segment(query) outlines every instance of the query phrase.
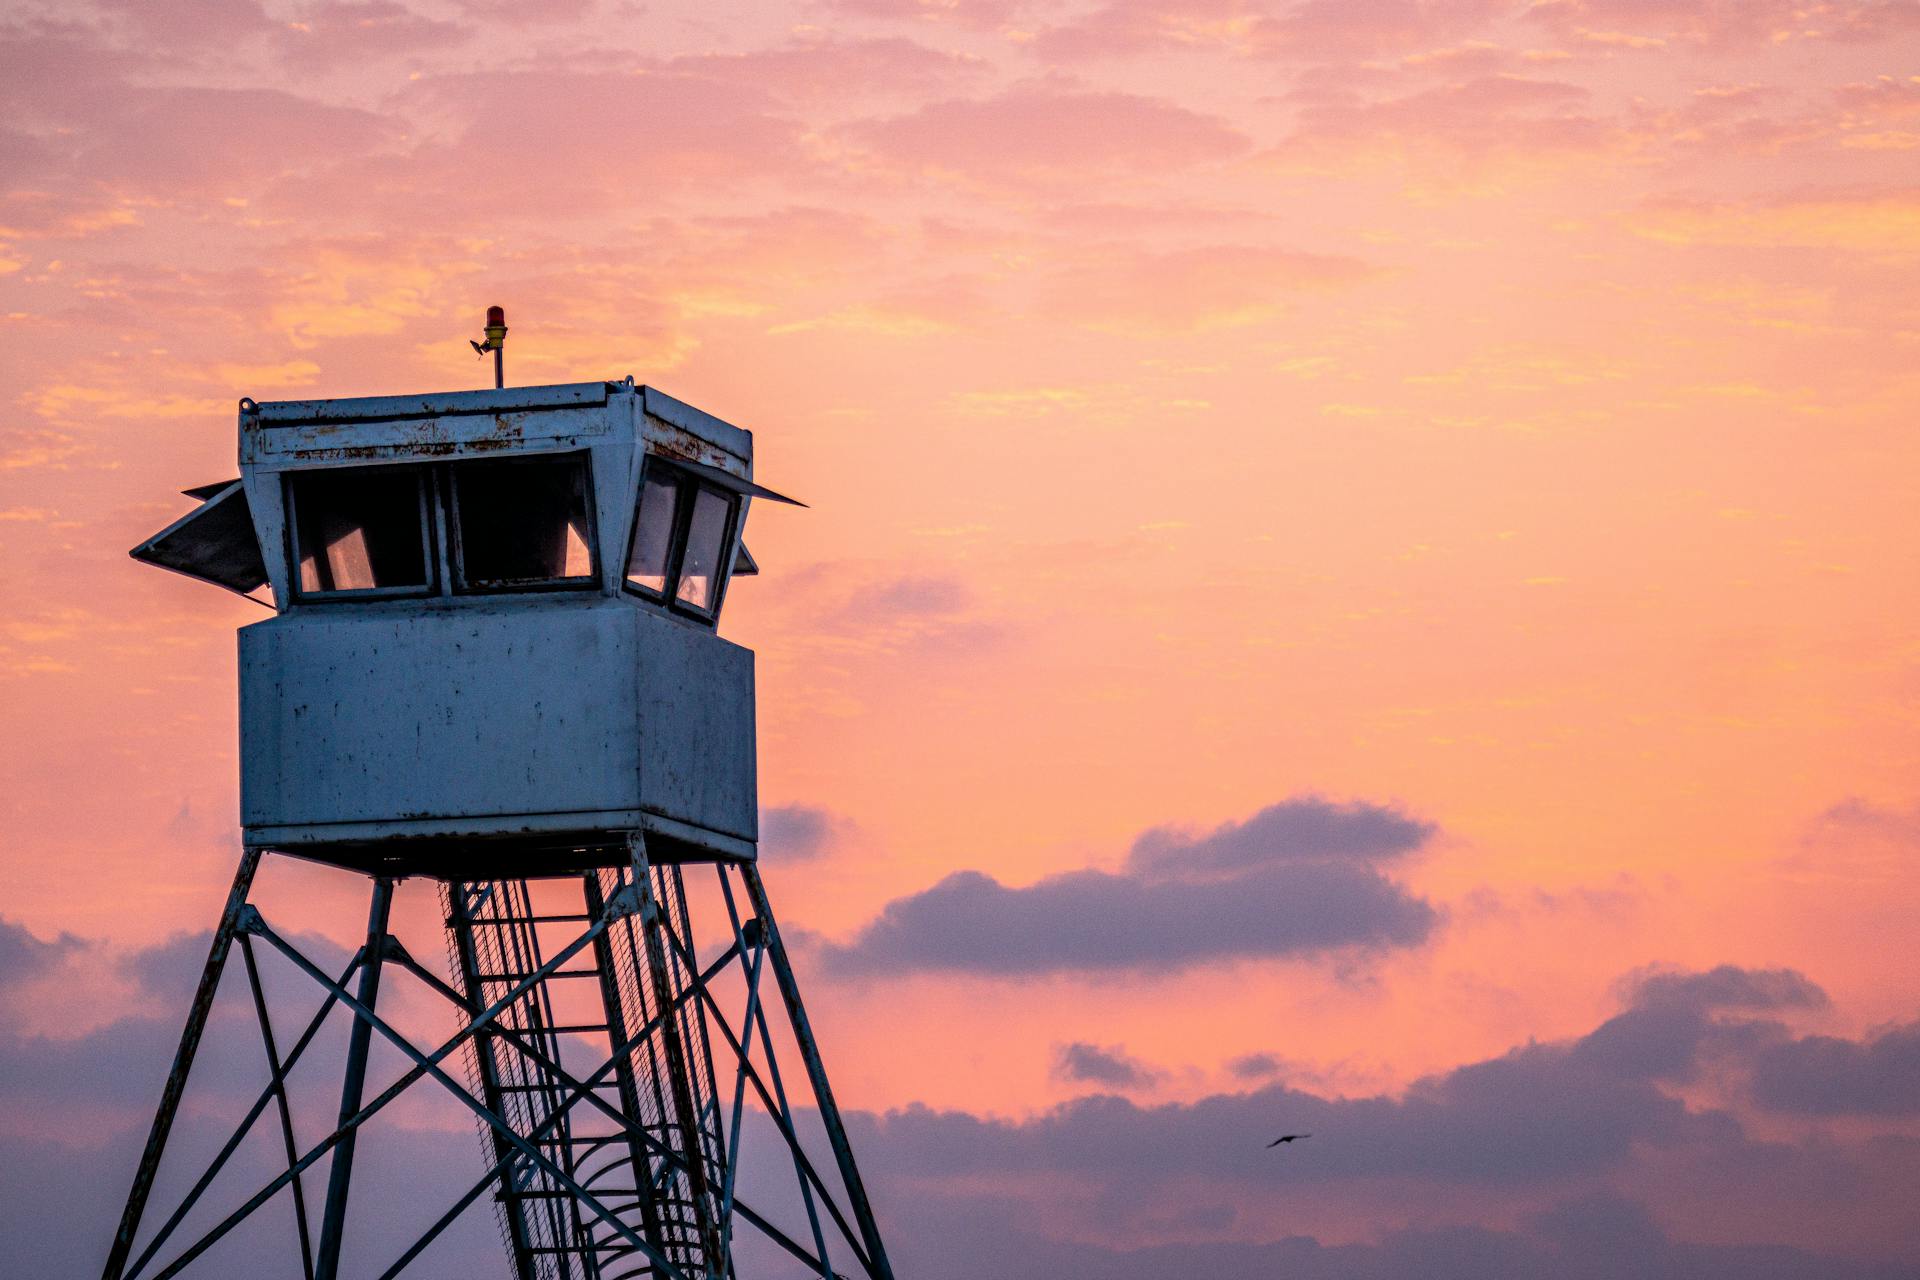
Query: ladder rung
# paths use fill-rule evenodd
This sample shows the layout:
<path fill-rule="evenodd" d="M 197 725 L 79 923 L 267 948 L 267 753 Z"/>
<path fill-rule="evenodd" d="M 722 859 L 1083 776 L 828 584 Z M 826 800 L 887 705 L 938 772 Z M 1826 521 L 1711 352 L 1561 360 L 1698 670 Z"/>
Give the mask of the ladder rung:
<path fill-rule="evenodd" d="M 496 1198 L 527 1199 L 564 1199 L 573 1197 L 572 1191 L 563 1189 L 503 1192 L 496 1193 Z M 593 1194 L 602 1204 L 611 1209 L 617 1207 L 609 1197 L 617 1195 L 632 1198 L 633 1204 L 638 1205 L 637 1192 L 631 1188 L 610 1188 L 605 1190 L 595 1189 Z"/>
<path fill-rule="evenodd" d="M 475 981 L 486 982 L 504 982 L 517 983 L 534 976 L 532 972 L 525 973 L 481 973 L 472 975 Z M 579 969 L 561 969 L 545 975 L 548 979 L 557 978 L 597 978 L 602 976 L 597 968 L 581 968 Z"/>
<path fill-rule="evenodd" d="M 473 916 L 465 918 L 465 923 L 476 926 L 573 922 L 587 922 L 593 918 L 584 913 L 560 913 L 558 914 L 537 914 L 514 916 Z M 448 924 L 456 923 L 449 919 Z"/>
<path fill-rule="evenodd" d="M 583 1253 L 604 1253 L 614 1249 L 616 1245 L 611 1241 L 605 1244 L 591 1242 L 565 1246 L 528 1246 L 524 1251 L 530 1254 L 559 1255 L 577 1256 Z M 621 1240 L 621 1247 L 630 1250 L 631 1246 Z"/>

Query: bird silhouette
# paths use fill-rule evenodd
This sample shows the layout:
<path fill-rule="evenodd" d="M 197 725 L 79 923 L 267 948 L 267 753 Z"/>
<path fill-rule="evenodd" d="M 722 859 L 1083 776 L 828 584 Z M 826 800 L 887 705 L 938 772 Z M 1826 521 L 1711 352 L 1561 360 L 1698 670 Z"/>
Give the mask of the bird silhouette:
<path fill-rule="evenodd" d="M 1286 1134 L 1279 1137 L 1267 1144 L 1268 1149 L 1284 1144 L 1311 1137 L 1310 1133 L 1299 1133 L 1295 1134 Z"/>

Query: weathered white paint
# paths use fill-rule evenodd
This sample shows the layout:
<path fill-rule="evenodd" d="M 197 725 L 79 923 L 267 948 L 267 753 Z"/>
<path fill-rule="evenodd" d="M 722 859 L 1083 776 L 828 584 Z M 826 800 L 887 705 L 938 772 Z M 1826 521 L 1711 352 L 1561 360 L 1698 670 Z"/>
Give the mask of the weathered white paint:
<path fill-rule="evenodd" d="M 240 631 L 241 811 L 250 840 L 284 846 L 426 834 L 483 838 L 541 830 L 619 830 L 646 826 L 649 814 L 730 840 L 710 842 L 719 853 L 757 837 L 753 655 L 707 630 L 631 601 L 588 593 L 471 597 L 449 603 L 415 600 L 298 608 Z"/>

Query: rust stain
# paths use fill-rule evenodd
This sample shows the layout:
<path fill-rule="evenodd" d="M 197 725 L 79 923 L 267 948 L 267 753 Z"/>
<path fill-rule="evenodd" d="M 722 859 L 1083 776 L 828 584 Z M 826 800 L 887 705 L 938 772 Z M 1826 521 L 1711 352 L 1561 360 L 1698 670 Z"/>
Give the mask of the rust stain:
<path fill-rule="evenodd" d="M 648 453 L 670 460 L 696 463 L 732 473 L 738 466 L 738 460 L 728 453 L 680 428 L 655 421 L 656 431 L 649 432 L 645 446 Z"/>

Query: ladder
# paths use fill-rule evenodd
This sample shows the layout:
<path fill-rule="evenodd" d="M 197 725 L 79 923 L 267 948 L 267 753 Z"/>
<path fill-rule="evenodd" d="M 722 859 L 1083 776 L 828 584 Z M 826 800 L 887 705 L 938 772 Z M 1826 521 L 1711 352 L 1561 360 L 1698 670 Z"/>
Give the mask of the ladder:
<path fill-rule="evenodd" d="M 687 998 L 694 978 L 674 940 L 691 936 L 680 867 L 664 864 L 648 873 L 653 909 L 617 920 L 595 939 L 591 963 L 556 970 L 514 999 L 493 1026 L 467 1043 L 467 1072 L 480 1098 L 572 1182 L 586 1190 L 689 1280 L 710 1276 L 726 1251 L 715 1230 L 725 1153 L 706 1018 L 700 1000 Z M 472 1010 L 484 1010 L 543 967 L 542 926 L 577 933 L 599 918 L 608 900 L 632 882 L 633 870 L 623 867 L 539 882 L 539 893 L 525 880 L 451 881 L 442 886 L 451 967 Z M 578 1197 L 545 1168 L 525 1158 L 499 1133 L 483 1127 L 483 1137 L 502 1172 L 495 1198 L 502 1235 L 519 1280 L 624 1280 L 668 1275 L 603 1219 L 584 1211 Z M 589 1080 L 611 1059 L 613 1069 L 591 1087 L 597 1099 L 647 1136 L 633 1134 L 599 1107 L 566 1104 L 573 1091 L 560 1075 Z"/>

